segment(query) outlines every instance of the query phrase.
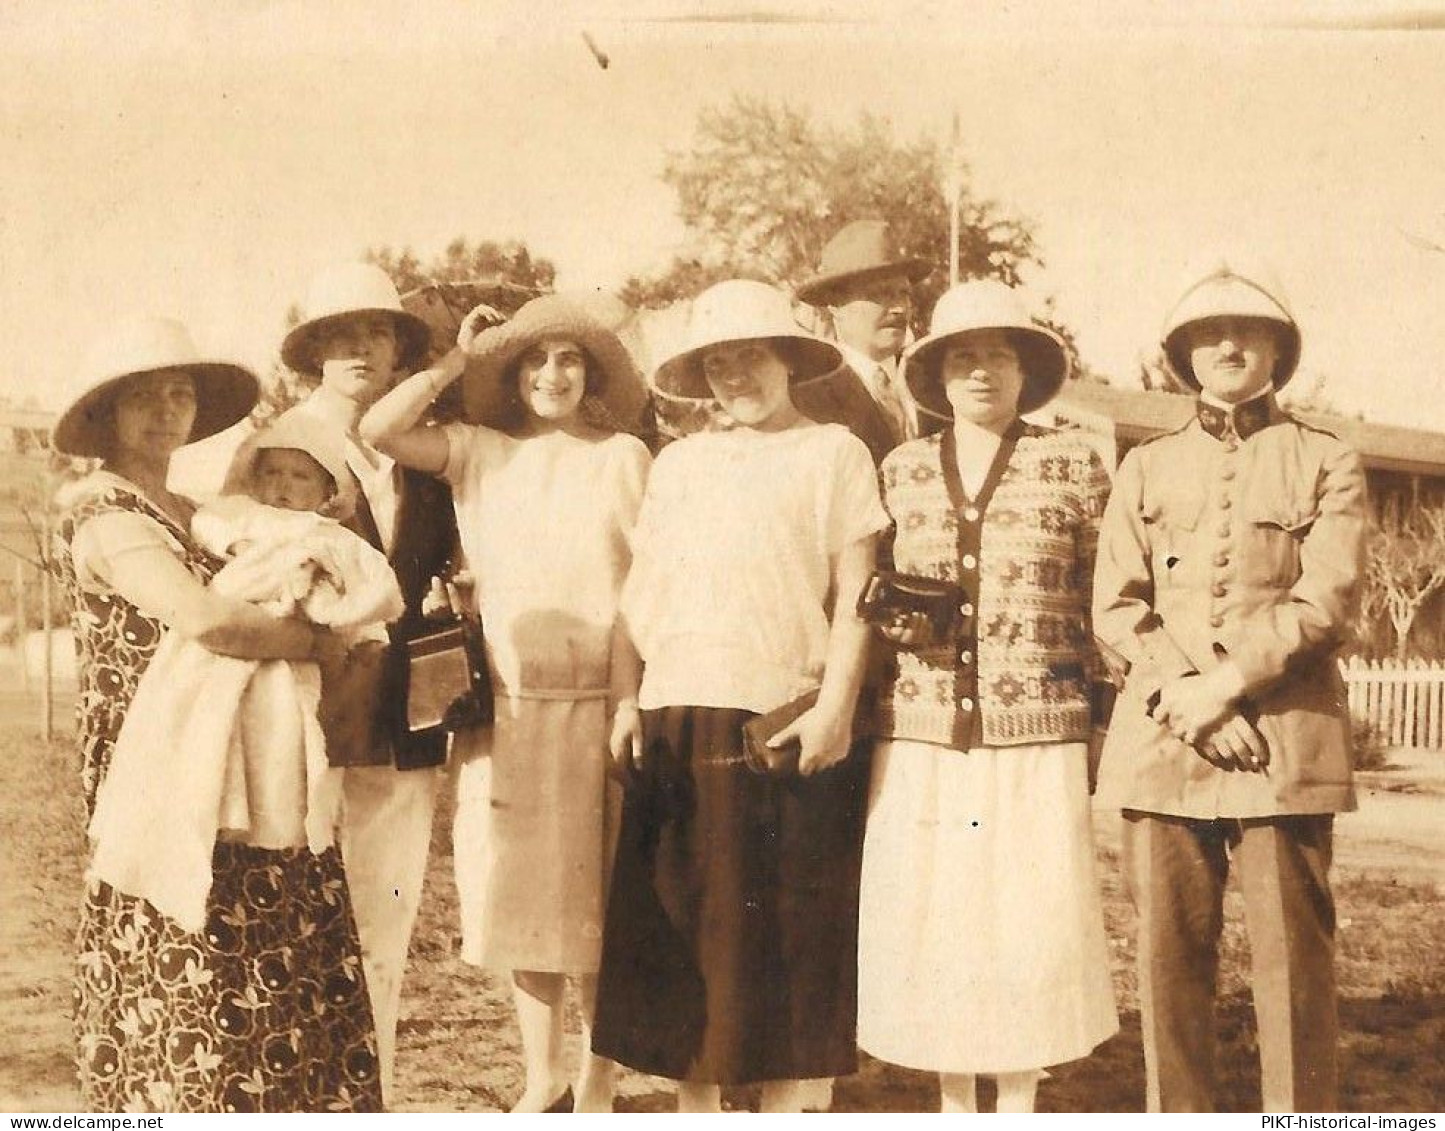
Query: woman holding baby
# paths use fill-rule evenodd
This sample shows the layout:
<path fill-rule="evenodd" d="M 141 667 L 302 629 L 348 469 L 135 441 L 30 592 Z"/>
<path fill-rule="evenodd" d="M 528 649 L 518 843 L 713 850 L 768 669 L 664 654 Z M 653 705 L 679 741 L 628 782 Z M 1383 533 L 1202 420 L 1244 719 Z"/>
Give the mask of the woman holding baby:
<path fill-rule="evenodd" d="M 146 900 L 93 877 L 87 883 L 78 935 L 75 1017 L 82 1101 L 90 1110 L 366 1110 L 380 1107 L 374 1036 L 345 876 L 336 848 L 314 849 L 300 836 L 216 836 L 201 930 L 190 930 Z M 221 563 L 192 536 L 194 505 L 165 486 L 171 456 L 180 446 L 221 431 L 243 418 L 257 401 L 257 380 L 240 366 L 203 359 L 180 324 L 153 318 L 114 328 L 93 356 L 54 428 L 54 448 L 67 455 L 100 459 L 99 468 L 67 489 L 55 550 L 57 568 L 70 595 L 79 657 L 78 741 L 87 820 L 93 815 L 138 685 L 167 632 L 176 632 L 219 656 L 245 661 L 307 661 L 331 649 L 332 632 L 299 617 L 273 615 L 250 601 L 207 587 Z M 165 796 L 171 783 L 157 780 L 150 788 Z"/>

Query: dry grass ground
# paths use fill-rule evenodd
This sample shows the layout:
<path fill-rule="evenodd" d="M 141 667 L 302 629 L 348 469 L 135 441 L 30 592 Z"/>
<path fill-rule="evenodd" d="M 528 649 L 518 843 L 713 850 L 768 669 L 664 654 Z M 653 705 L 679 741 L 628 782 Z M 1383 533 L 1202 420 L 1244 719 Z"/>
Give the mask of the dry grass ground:
<path fill-rule="evenodd" d="M 1439 1111 L 1445 1104 L 1445 969 L 1440 961 L 1445 887 L 1445 771 L 1445 754 L 1432 754 L 1407 767 L 1370 775 L 1361 812 L 1340 820 L 1334 881 L 1340 918 L 1339 953 L 1342 1023 L 1342 1107 L 1349 1111 Z M 68 1017 L 70 940 L 80 881 L 82 841 L 72 745 L 64 740 L 47 748 L 36 739 L 31 710 L 15 696 L 0 696 L 0 1029 L 0 1110 L 73 1110 L 78 1102 L 72 1074 Z M 448 823 L 439 818 L 424 903 L 413 947 L 401 1035 L 398 1108 L 417 1111 L 502 1111 L 522 1088 L 517 1036 L 506 985 L 458 962 Z M 1106 816 L 1099 821 L 1100 860 L 1123 1026 L 1121 1033 L 1085 1060 L 1057 1068 L 1039 1091 L 1039 1108 L 1048 1111 L 1138 1111 L 1143 1104 L 1143 1078 L 1133 959 L 1133 915 L 1118 880 L 1116 831 Z M 1228 898 L 1220 1015 L 1223 1104 L 1228 1110 L 1257 1110 L 1259 1103 L 1257 1057 L 1246 980 L 1248 955 L 1237 892 Z M 936 1086 L 930 1077 L 864 1059 L 860 1073 L 837 1084 L 836 1111 L 914 1111 L 936 1109 Z M 629 1073 L 621 1081 L 618 1110 L 671 1111 L 673 1090 L 667 1082 Z M 732 1107 L 755 1105 L 756 1095 L 743 1088 L 726 1096 Z"/>

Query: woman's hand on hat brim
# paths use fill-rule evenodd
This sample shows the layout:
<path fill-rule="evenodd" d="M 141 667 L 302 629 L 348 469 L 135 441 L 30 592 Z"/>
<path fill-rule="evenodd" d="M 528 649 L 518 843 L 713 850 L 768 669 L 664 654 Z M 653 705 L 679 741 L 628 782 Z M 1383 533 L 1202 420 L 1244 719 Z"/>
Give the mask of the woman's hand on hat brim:
<path fill-rule="evenodd" d="M 464 353 L 471 354 L 476 339 L 486 330 L 504 323 L 508 320 L 505 315 L 490 305 L 483 303 L 476 306 L 464 317 L 458 330 L 457 344 Z"/>

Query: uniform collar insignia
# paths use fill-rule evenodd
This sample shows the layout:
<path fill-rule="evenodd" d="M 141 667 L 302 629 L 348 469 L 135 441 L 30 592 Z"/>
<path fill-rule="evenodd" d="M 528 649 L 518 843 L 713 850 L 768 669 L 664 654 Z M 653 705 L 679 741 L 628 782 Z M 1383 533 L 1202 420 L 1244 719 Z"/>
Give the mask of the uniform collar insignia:
<path fill-rule="evenodd" d="M 1203 430 L 1215 438 L 1221 440 L 1232 434 L 1245 441 L 1278 418 L 1278 409 L 1272 392 L 1228 409 L 1202 400 L 1197 401 L 1196 414 Z"/>

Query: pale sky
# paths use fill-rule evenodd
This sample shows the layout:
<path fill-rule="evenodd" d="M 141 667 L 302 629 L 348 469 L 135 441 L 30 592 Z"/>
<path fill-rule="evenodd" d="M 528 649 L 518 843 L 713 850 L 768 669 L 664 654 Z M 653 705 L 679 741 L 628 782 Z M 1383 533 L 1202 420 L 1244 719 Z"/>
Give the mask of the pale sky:
<path fill-rule="evenodd" d="M 153 4 L 2 1 L 0 17 L 0 391 L 54 403 L 107 321 L 120 314 L 163 313 L 182 318 L 206 351 L 266 369 L 278 343 L 283 313 L 316 269 L 377 244 L 412 247 L 425 259 L 453 239 L 520 239 L 559 265 L 559 286 L 616 286 L 630 273 L 665 263 L 682 235 L 670 191 L 657 179 L 667 151 L 687 147 L 698 111 L 741 92 L 787 101 L 841 124 L 865 109 L 890 118 L 900 138 L 944 133 L 957 109 L 976 190 L 1031 219 L 1046 265 L 1027 280 L 1075 330 L 1086 362 L 1129 384 L 1190 259 L 1207 246 L 1250 244 L 1275 260 L 1304 331 L 1304 374 L 1324 373 L 1332 400 L 1381 421 L 1445 428 L 1440 392 L 1445 363 L 1445 253 L 1422 250 L 1406 234 L 1445 243 L 1445 31 L 1378 30 L 1380 25 L 1445 24 L 1429 6 L 1285 2 L 1170 8 L 1167 25 L 1144 3 L 970 5 L 933 3 L 557 3 L 539 28 L 540 3 L 304 3 L 299 0 Z M 741 25 L 726 18 L 736 9 L 806 18 Z M 584 27 L 611 59 L 601 70 L 581 38 Z"/>

